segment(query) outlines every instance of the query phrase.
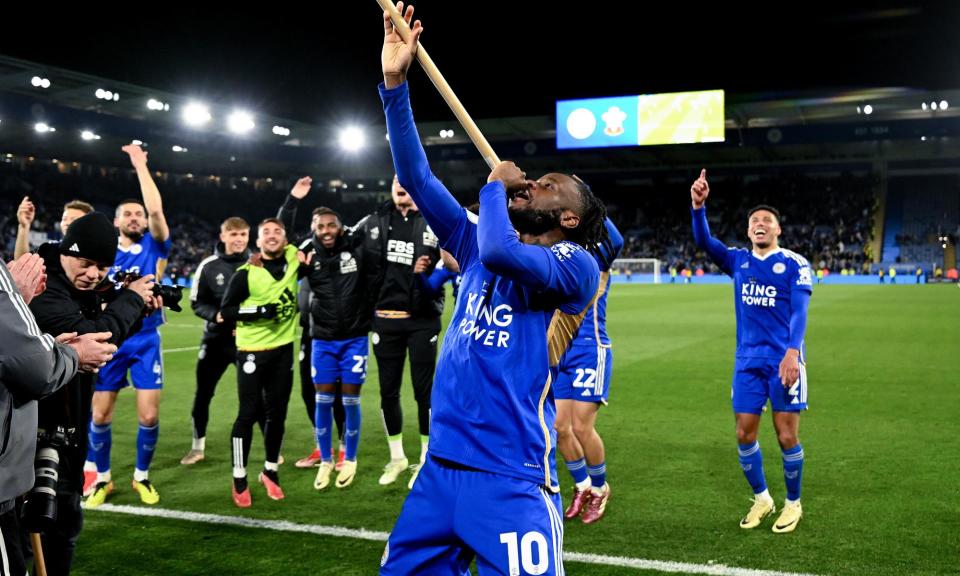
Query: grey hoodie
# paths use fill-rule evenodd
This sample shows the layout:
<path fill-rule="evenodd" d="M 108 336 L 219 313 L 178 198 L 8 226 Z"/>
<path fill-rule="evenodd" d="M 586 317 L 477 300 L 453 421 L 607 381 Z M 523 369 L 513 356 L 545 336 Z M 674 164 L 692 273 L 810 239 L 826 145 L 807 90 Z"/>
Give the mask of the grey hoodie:
<path fill-rule="evenodd" d="M 12 500 L 28 491 L 34 483 L 34 468 L 37 428 L 37 400 L 54 392 L 73 378 L 78 370 L 78 356 L 72 348 L 55 342 L 53 337 L 40 331 L 32 314 L 23 300 L 6 266 L 0 260 L 0 513 L 10 510 Z"/>

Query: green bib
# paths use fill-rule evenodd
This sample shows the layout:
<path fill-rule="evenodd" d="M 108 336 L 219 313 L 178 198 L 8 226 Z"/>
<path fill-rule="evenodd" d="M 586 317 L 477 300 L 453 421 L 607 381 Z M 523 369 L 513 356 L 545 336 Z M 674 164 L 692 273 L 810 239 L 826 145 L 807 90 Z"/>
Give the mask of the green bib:
<path fill-rule="evenodd" d="M 274 304 L 278 305 L 277 317 L 270 319 L 260 319 L 253 321 L 242 321 L 237 323 L 236 344 L 239 351 L 256 351 L 274 349 L 293 342 L 298 321 L 298 309 L 297 302 L 299 265 L 296 246 L 286 245 L 283 256 L 287 263 L 283 277 L 279 280 L 275 279 L 271 273 L 263 267 L 244 264 L 237 270 L 247 270 L 248 278 L 249 297 L 240 304 L 242 308 Z"/>

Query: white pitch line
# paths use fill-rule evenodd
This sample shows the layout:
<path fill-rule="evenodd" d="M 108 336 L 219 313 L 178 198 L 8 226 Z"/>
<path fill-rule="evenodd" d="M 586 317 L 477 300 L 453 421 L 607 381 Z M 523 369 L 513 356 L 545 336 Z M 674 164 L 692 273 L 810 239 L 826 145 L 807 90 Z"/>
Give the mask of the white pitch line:
<path fill-rule="evenodd" d="M 124 505 L 104 504 L 91 510 L 203 523 L 290 532 L 349 538 L 380 542 L 388 541 L 389 533 L 362 529 L 294 523 L 287 521 L 265 520 L 243 517 L 191 512 L 158 508 L 148 508 Z M 700 564 L 664 561 L 625 557 L 619 557 L 564 551 L 564 560 L 578 563 L 613 566 L 646 570 L 654 570 L 671 573 L 698 574 L 714 576 L 817 576 L 812 574 L 752 569 L 728 566 L 721 564 Z"/>
<path fill-rule="evenodd" d="M 193 346 L 191 347 L 186 347 L 166 349 L 162 350 L 164 354 L 169 353 L 181 352 L 190 351 L 194 351 L 199 350 L 200 346 Z"/>

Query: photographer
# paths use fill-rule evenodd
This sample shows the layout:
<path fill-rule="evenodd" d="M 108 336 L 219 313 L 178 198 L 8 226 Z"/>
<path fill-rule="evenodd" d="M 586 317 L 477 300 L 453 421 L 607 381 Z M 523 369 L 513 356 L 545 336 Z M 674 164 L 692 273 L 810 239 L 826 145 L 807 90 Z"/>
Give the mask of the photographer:
<path fill-rule="evenodd" d="M 116 233 L 110 220 L 100 213 L 91 213 L 73 222 L 61 243 L 43 244 L 38 251 L 48 270 L 47 290 L 29 305 L 42 330 L 54 333 L 72 332 L 80 334 L 110 332 L 109 342 L 117 347 L 138 328 L 144 313 L 158 308 L 163 302 L 153 294 L 154 279 L 150 274 L 132 282 L 124 289 L 116 291 L 112 283 L 106 280 L 108 270 L 114 261 L 116 250 Z M 51 503 L 41 501 L 27 503 L 23 522 L 34 531 L 41 531 L 49 574 L 65 574 L 69 572 L 77 536 L 82 526 L 80 503 L 83 480 L 82 468 L 87 447 L 87 427 L 94 382 L 94 375 L 82 374 L 73 379 L 61 390 L 39 403 L 39 447 L 55 449 L 59 458 L 59 480 L 57 485 L 56 524 L 49 519 Z"/>
<path fill-rule="evenodd" d="M 55 391 L 74 377 L 78 370 L 96 370 L 112 357 L 116 346 L 99 341 L 110 335 L 94 334 L 78 337 L 74 333 L 62 334 L 55 339 L 41 332 L 26 304 L 44 290 L 46 278 L 41 259 L 35 255 L 26 255 L 7 266 L 0 262 L 0 322 L 4 327 L 4 337 L 0 341 L 0 434 L 4 441 L 0 450 L 0 531 L 1 575 L 15 574 L 19 576 L 27 572 L 20 544 L 21 540 L 16 499 L 30 489 L 34 481 L 32 461 L 36 450 L 37 422 L 37 400 Z"/>

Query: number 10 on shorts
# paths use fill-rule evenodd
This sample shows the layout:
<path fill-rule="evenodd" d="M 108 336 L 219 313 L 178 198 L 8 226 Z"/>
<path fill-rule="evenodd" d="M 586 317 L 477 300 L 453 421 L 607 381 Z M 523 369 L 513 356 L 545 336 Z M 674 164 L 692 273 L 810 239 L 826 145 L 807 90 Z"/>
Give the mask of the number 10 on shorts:
<path fill-rule="evenodd" d="M 546 573 L 549 567 L 549 558 L 546 538 L 538 532 L 531 531 L 524 534 L 520 541 L 519 550 L 518 548 L 517 532 L 500 533 L 500 543 L 507 545 L 508 561 L 508 575 L 513 576 L 519 576 L 521 562 L 525 572 L 534 576 Z M 538 548 L 535 555 L 533 550 L 534 544 Z M 534 554 L 537 558 L 537 563 L 534 562 Z"/>

